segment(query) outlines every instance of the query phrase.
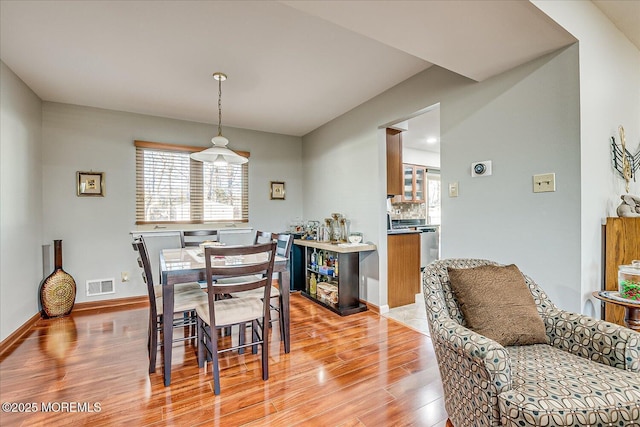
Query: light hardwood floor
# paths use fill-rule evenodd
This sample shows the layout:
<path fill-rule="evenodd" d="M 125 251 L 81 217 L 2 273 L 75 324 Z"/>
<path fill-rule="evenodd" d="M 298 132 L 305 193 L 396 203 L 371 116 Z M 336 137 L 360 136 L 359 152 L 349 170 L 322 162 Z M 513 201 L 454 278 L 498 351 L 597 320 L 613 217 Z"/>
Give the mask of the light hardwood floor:
<path fill-rule="evenodd" d="M 26 403 L 35 413 L 0 412 L 0 426 L 45 425 L 49 426 L 84 425 L 170 425 L 185 426 L 208 425 L 231 426 L 240 425 L 307 426 L 444 426 L 447 418 L 442 396 L 443 392 L 433 349 L 429 337 L 406 327 L 396 321 L 368 312 L 342 317 L 318 306 L 297 294 L 291 296 L 291 354 L 284 354 L 276 324 L 272 331 L 268 382 L 261 379 L 259 355 L 224 353 L 221 362 L 221 396 L 213 396 L 210 368 L 206 374 L 197 365 L 194 346 L 189 343 L 174 344 L 171 387 L 163 387 L 160 364 L 155 374 L 147 374 L 148 361 L 146 347 L 147 309 L 135 309 L 78 313 L 63 319 L 39 320 L 34 329 L 0 364 L 0 398 L 2 402 Z M 91 409 L 95 412 L 69 412 L 69 409 Z M 43 405 L 53 412 L 42 413 Z"/>

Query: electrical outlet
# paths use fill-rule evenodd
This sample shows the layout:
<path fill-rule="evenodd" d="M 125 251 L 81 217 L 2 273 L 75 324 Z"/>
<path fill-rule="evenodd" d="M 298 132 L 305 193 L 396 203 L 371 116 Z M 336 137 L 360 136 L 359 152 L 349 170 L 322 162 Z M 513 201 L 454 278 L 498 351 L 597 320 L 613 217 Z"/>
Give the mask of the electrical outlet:
<path fill-rule="evenodd" d="M 121 272 L 121 280 L 122 282 L 126 282 L 129 281 L 129 272 Z"/>
<path fill-rule="evenodd" d="M 555 173 L 549 173 L 545 174 L 533 175 L 533 193 L 546 192 L 556 192 L 555 183 Z"/>
<path fill-rule="evenodd" d="M 458 182 L 451 182 L 453 183 L 449 183 L 449 197 L 458 197 Z"/>

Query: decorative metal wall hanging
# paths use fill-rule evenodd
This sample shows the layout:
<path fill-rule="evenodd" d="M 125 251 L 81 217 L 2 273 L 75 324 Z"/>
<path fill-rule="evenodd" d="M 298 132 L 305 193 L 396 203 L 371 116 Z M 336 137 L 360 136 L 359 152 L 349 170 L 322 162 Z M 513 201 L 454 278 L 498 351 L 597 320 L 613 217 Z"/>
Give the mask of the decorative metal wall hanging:
<path fill-rule="evenodd" d="M 619 126 L 619 131 L 621 146 L 617 145 L 614 136 L 611 137 L 612 155 L 613 168 L 620 174 L 625 181 L 625 187 L 627 194 L 629 191 L 629 183 L 632 178 L 634 182 L 636 181 L 635 176 L 636 172 L 640 166 L 640 146 L 637 151 L 633 156 L 626 148 L 626 144 L 624 130 L 623 126 Z"/>

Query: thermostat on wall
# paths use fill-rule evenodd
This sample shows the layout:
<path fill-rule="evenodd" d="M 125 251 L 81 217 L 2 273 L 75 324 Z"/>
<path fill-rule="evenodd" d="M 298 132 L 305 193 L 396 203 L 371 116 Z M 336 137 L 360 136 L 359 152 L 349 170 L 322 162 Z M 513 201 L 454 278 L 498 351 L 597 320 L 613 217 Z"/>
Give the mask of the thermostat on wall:
<path fill-rule="evenodd" d="M 488 161 L 475 162 L 471 164 L 471 176 L 474 177 L 488 176 L 492 175 L 492 163 L 489 159 Z"/>

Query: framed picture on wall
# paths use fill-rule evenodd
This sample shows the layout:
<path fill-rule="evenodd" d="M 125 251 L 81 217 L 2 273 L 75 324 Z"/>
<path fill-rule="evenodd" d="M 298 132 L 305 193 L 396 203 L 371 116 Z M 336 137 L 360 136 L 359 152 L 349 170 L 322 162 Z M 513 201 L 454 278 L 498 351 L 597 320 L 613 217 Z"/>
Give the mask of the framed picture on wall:
<path fill-rule="evenodd" d="M 83 172 L 77 171 L 77 196 L 83 197 L 86 196 L 91 196 L 104 197 L 104 193 L 105 185 L 103 172 Z"/>
<path fill-rule="evenodd" d="M 270 185 L 271 187 L 270 194 L 270 198 L 273 200 L 284 200 L 285 198 L 285 184 L 286 183 L 282 182 L 271 181 Z"/>

